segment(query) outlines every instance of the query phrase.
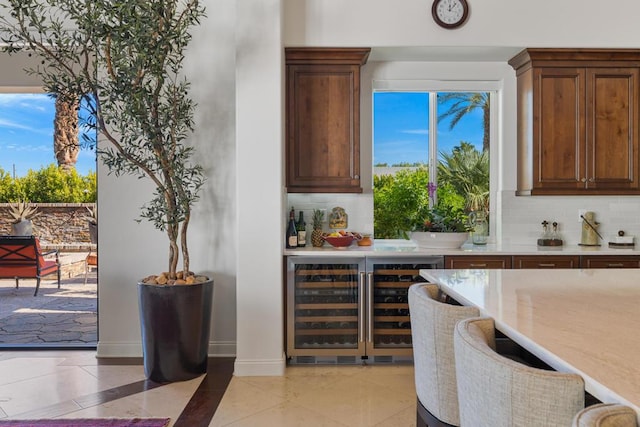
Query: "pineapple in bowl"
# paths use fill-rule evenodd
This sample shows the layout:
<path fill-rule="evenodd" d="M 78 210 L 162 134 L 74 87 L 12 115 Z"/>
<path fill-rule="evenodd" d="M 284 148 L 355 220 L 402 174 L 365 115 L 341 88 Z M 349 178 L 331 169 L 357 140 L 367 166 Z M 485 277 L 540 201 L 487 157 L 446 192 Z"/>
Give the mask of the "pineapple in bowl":
<path fill-rule="evenodd" d="M 312 217 L 313 225 L 313 229 L 311 237 L 312 247 L 322 247 L 324 243 L 323 235 L 322 230 L 322 225 L 324 218 L 324 211 L 318 209 L 314 209 Z"/>

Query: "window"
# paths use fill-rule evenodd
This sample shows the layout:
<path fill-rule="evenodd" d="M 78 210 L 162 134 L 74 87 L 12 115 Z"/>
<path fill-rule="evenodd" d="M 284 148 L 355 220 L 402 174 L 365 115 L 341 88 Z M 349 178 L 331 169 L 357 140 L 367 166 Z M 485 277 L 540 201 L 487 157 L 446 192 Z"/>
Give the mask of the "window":
<path fill-rule="evenodd" d="M 490 108 L 497 92 L 490 84 L 470 83 L 465 87 L 459 83 L 451 84 L 444 82 L 386 82 L 374 82 L 373 101 L 373 161 L 374 233 L 376 238 L 400 238 L 426 219 L 435 204 L 446 210 L 459 209 L 466 215 L 473 211 L 491 211 L 490 155 L 492 129 L 495 128 L 495 117 Z"/>

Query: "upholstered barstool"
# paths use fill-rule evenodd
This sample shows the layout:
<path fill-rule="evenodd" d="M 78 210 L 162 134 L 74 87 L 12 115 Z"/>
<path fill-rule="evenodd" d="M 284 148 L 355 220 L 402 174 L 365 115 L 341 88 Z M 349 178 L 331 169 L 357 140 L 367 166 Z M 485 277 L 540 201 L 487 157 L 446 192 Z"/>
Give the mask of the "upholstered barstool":
<path fill-rule="evenodd" d="M 480 315 L 478 309 L 474 307 L 457 306 L 440 302 L 440 291 L 436 285 L 419 283 L 411 286 L 408 292 L 413 349 L 415 384 L 417 396 L 417 426 L 459 426 L 458 399 L 456 385 L 456 376 L 453 347 L 453 332 L 455 325 L 459 320 Z"/>
<path fill-rule="evenodd" d="M 637 427 L 637 414 L 630 407 L 619 404 L 606 404 L 602 403 L 586 407 L 576 415 L 573 421 L 573 427 Z"/>
<path fill-rule="evenodd" d="M 493 318 L 471 318 L 459 322 L 454 329 L 454 347 L 458 396 L 461 426 L 475 427 L 480 426 L 503 427 L 522 426 L 570 426 L 576 413 L 584 408 L 584 381 L 580 375 L 533 368 L 500 355 L 495 350 L 495 331 Z"/>

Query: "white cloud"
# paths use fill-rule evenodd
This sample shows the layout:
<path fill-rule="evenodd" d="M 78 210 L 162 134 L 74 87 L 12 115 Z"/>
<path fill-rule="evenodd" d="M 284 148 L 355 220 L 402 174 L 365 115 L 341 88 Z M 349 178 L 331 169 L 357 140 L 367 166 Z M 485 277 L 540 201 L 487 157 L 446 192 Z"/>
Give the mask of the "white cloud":
<path fill-rule="evenodd" d="M 18 129 L 34 132 L 42 130 L 39 128 L 35 128 L 31 126 L 27 126 L 23 124 L 0 118 L 0 127 L 4 127 Z"/>
<path fill-rule="evenodd" d="M 405 130 L 399 131 L 402 133 L 409 134 L 424 135 L 428 135 L 428 129 L 407 129 L 409 130 Z"/>

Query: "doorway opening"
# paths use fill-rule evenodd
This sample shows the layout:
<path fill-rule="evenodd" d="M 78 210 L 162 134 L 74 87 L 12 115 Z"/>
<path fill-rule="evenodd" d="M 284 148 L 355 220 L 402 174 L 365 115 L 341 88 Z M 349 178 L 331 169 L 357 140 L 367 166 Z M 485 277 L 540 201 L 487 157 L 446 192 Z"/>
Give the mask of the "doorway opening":
<path fill-rule="evenodd" d="M 13 234 L 10 217 L 4 214 L 17 203 L 26 203 L 37 212 L 32 219 L 34 236 L 38 238 L 42 251 L 53 259 L 57 253 L 60 264 L 61 278 L 59 290 L 55 274 L 43 278 L 36 296 L 34 296 L 36 279 L 19 279 L 17 288 L 15 278 L 0 279 L 0 348 L 96 348 L 98 335 L 97 314 L 97 264 L 97 237 L 92 237 L 90 224 L 96 222 L 97 181 L 95 140 L 83 130 L 81 116 L 87 110 L 81 105 L 57 102 L 56 98 L 35 89 L 14 93 L 0 93 L 0 213 L 0 234 L 7 235 Z"/>

